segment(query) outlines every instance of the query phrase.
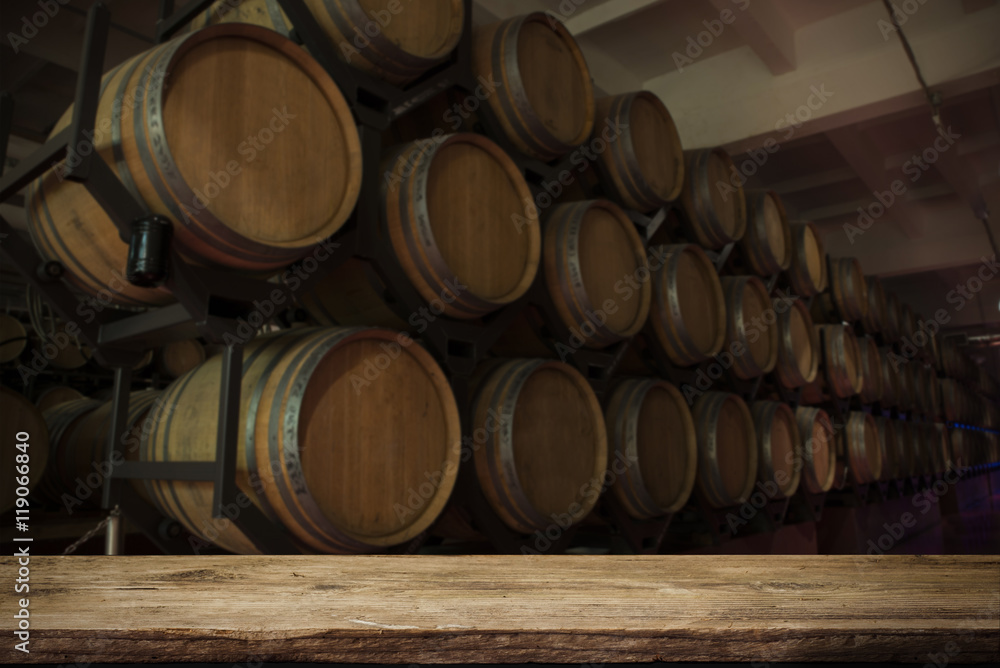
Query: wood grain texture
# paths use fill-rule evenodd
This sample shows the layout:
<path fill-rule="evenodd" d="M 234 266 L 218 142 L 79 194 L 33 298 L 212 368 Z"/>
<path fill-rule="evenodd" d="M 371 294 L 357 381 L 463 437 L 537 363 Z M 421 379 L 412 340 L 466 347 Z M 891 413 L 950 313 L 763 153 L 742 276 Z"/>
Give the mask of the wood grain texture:
<path fill-rule="evenodd" d="M 961 649 L 951 663 L 998 661 L 1000 586 L 1000 557 L 727 556 L 613 557 L 552 556 L 382 557 L 32 557 L 30 655 L 3 648 L 3 661 L 65 663 L 69 661 L 244 661 L 252 655 L 267 661 L 387 662 L 391 663 L 649 661 L 899 661 L 924 663 L 952 641 Z M 13 572 L 14 558 L 0 559 L 4 573 Z M 14 619 L 4 614 L 2 627 L 9 635 Z"/>

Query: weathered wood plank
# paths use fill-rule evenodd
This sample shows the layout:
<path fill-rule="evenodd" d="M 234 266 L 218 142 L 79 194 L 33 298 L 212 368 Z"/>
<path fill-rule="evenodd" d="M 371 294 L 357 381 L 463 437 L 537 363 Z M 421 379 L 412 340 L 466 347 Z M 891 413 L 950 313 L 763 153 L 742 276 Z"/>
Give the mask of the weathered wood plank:
<path fill-rule="evenodd" d="M 927 662 L 930 654 L 952 653 L 949 663 L 1000 661 L 1000 557 L 720 556 L 607 557 L 560 556 L 522 557 L 479 556 L 109 557 L 32 557 L 30 565 L 31 654 L 26 655 L 5 644 L 2 660 L 38 662 L 206 661 L 239 662 L 248 660 L 418 663 L 503 662 L 788 661 L 830 660 Z M 10 639 L 13 623 L 10 594 L 4 596 L 1 627 Z M 2 573 L 14 574 L 13 559 L 3 558 Z"/>

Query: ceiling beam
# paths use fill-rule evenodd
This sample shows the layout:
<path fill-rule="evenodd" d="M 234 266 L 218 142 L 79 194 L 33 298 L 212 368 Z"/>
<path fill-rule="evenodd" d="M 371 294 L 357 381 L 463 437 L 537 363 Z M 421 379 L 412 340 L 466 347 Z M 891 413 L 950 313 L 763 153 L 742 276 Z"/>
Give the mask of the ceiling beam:
<path fill-rule="evenodd" d="M 563 21 L 565 26 L 575 37 L 622 19 L 664 1 L 665 0 L 618 0 L 614 2 L 606 2 L 590 8 L 575 12 L 570 15 L 564 17 Z M 572 6 L 573 3 L 565 3 Z"/>
<path fill-rule="evenodd" d="M 817 172 L 786 180 L 769 184 L 767 188 L 774 191 L 781 195 L 786 195 L 853 180 L 857 178 L 857 174 L 851 168 L 837 168 L 821 172 Z"/>
<path fill-rule="evenodd" d="M 843 220 L 844 216 L 855 220 L 858 216 L 858 207 L 863 209 L 869 206 L 875 201 L 872 197 L 864 198 L 823 206 L 819 206 L 801 211 L 802 219 L 818 222 L 827 221 L 835 222 L 840 225 L 854 220 Z M 936 184 L 917 189 L 909 189 L 905 195 L 905 200 L 911 203 L 955 194 L 953 190 L 948 184 Z"/>
<path fill-rule="evenodd" d="M 783 143 L 789 139 L 789 115 L 795 120 L 795 139 L 926 104 L 926 100 L 904 52 L 896 42 L 883 40 L 876 23 L 886 15 L 881 3 L 871 2 L 798 29 L 795 33 L 797 68 L 777 78 L 755 58 L 749 57 L 749 47 L 736 48 L 700 58 L 681 73 L 674 70 L 647 80 L 644 87 L 659 96 L 669 108 L 686 149 L 724 145 L 731 153 L 761 146 L 768 138 Z M 914 34 L 913 47 L 916 52 L 936 54 L 923 65 L 927 82 L 946 98 L 1000 84 L 1000 51 L 996 38 L 1000 28 L 1000 5 L 967 17 L 958 5 L 938 4 L 938 10 L 949 17 L 937 27 Z"/>
<path fill-rule="evenodd" d="M 734 4 L 733 0 L 708 0 L 718 12 L 726 11 L 735 13 L 736 19 L 732 25 L 774 76 L 794 71 L 797 66 L 795 38 L 795 32 L 773 0 L 746 0 L 746 5 Z"/>
<path fill-rule="evenodd" d="M 894 220 L 908 238 L 915 239 L 922 237 L 925 217 L 920 208 L 907 200 L 905 195 L 909 189 L 910 181 L 901 177 L 890 178 L 885 171 L 885 158 L 875 148 L 866 135 L 851 127 L 847 127 L 825 133 L 831 143 L 872 192 L 872 197 L 865 209 L 869 206 L 882 205 L 877 198 L 881 193 L 888 193 L 882 198 L 891 200 L 883 214 Z"/>

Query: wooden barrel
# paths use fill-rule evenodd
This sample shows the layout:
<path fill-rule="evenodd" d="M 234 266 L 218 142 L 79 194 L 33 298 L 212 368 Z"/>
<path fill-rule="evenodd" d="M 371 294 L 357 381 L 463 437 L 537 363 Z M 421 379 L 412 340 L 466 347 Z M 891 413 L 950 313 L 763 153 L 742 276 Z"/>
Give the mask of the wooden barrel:
<path fill-rule="evenodd" d="M 912 374 L 909 369 L 911 363 L 906 361 L 900 361 L 896 358 L 896 364 L 893 365 L 896 370 L 898 396 L 897 397 L 897 405 L 901 411 L 913 411 L 917 409 L 916 400 L 916 390 L 913 384 L 913 379 Z"/>
<path fill-rule="evenodd" d="M 881 368 L 882 386 L 882 396 L 880 401 L 883 408 L 895 407 L 899 405 L 900 394 L 899 379 L 896 370 L 888 356 L 893 353 L 890 347 L 884 347 L 879 349 L 879 355 Z"/>
<path fill-rule="evenodd" d="M 935 447 L 935 455 L 938 466 L 937 473 L 945 473 L 955 467 L 955 460 L 947 430 L 944 424 L 940 423 L 935 423 L 929 426 Z"/>
<path fill-rule="evenodd" d="M 901 305 L 898 296 L 894 291 L 887 294 L 886 300 L 885 325 L 883 333 L 883 337 L 890 343 L 894 343 L 899 341 L 902 335 L 902 314 Z"/>
<path fill-rule="evenodd" d="M 844 452 L 849 469 L 849 473 L 854 482 L 861 484 L 874 482 L 880 479 L 882 467 L 881 448 L 879 432 L 873 417 L 869 414 L 852 410 L 841 436 L 844 442 Z"/>
<path fill-rule="evenodd" d="M 67 402 L 86 398 L 84 394 L 73 388 L 66 386 L 59 385 L 46 388 L 38 394 L 34 405 L 43 413 L 53 407 Z"/>
<path fill-rule="evenodd" d="M 53 462 L 46 472 L 39 485 L 38 490 L 40 494 L 50 501 L 58 503 L 62 494 L 66 491 L 56 471 L 62 458 L 62 447 L 64 440 L 71 434 L 77 423 L 96 408 L 101 405 L 101 401 L 87 398 L 62 403 L 44 411 L 43 415 L 49 436 L 50 458 Z"/>
<path fill-rule="evenodd" d="M 977 464 L 977 456 L 976 447 L 971 436 L 972 432 L 959 428 L 952 428 L 947 431 L 951 445 L 952 458 L 956 467 L 960 468 L 970 466 Z"/>
<path fill-rule="evenodd" d="M 799 297 L 804 298 L 816 295 L 826 290 L 828 281 L 827 270 L 827 255 L 816 227 L 809 221 L 789 224 L 792 251 L 790 264 L 787 271 L 787 277 L 794 291 Z"/>
<path fill-rule="evenodd" d="M 684 220 L 693 241 L 708 249 L 718 249 L 730 242 L 738 241 L 744 237 L 747 222 L 745 194 L 741 185 L 733 185 L 733 176 L 736 172 L 730 156 L 721 148 L 685 151 L 684 185 L 681 196 L 681 202 L 685 212 Z"/>
<path fill-rule="evenodd" d="M 305 0 L 306 5 L 322 30 L 334 43 L 336 50 L 347 63 L 391 83 L 400 84 L 412 81 L 446 59 L 460 41 L 464 18 L 464 3 L 460 0 L 423 0 L 419 2 L 366 2 L 362 0 Z M 197 29 L 210 24 L 236 22 L 260 25 L 288 36 L 294 28 L 276 0 L 219 0 L 193 21 L 190 27 Z"/>
<path fill-rule="evenodd" d="M 862 386 L 860 392 L 861 398 L 864 403 L 874 403 L 882 400 L 884 392 L 883 383 L 883 366 L 881 356 L 875 339 L 871 336 L 865 336 L 858 340 L 862 373 Z"/>
<path fill-rule="evenodd" d="M 656 95 L 647 90 L 600 98 L 596 103 L 596 129 L 598 133 L 608 126 L 622 129 L 621 136 L 609 143 L 606 150 L 598 154 L 598 164 L 603 183 L 626 207 L 643 211 L 650 211 L 676 199 L 680 194 L 684 181 L 684 157 L 679 135 L 667 108 Z"/>
<path fill-rule="evenodd" d="M 0 385 L 0 457 L 0 473 L 4 482 L 0 496 L 0 513 L 5 513 L 16 505 L 18 498 L 24 498 L 41 480 L 51 454 L 48 430 L 42 413 L 22 395 Z"/>
<path fill-rule="evenodd" d="M 529 187 L 512 159 L 485 136 L 460 132 L 434 140 L 422 140 L 391 149 L 383 162 L 382 214 L 389 232 L 389 239 L 405 275 L 434 313 L 460 319 L 476 319 L 518 299 L 529 289 L 537 273 L 541 250 L 541 234 Z M 407 327 L 413 323 L 399 323 L 384 302 L 382 288 L 369 281 L 367 265 L 354 260 L 326 275 L 314 292 L 304 295 L 300 302 L 319 323 L 349 325 L 374 324 Z"/>
<path fill-rule="evenodd" d="M 17 359 L 27 346 L 28 337 L 25 329 L 19 320 L 5 313 L 0 313 L 0 364 L 11 362 Z"/>
<path fill-rule="evenodd" d="M 831 261 L 830 291 L 833 302 L 839 314 L 846 322 L 857 322 L 864 318 L 868 309 L 868 302 L 867 285 L 859 261 L 855 258 L 838 258 Z"/>
<path fill-rule="evenodd" d="M 783 386 L 792 389 L 811 383 L 816 379 L 821 352 L 818 335 L 808 310 L 802 300 L 796 298 L 782 311 L 777 311 L 782 303 L 781 298 L 775 298 L 773 303 L 778 316 L 779 344 L 778 360 L 775 369 L 779 381 Z"/>
<path fill-rule="evenodd" d="M 902 338 L 905 344 L 907 343 L 916 347 L 914 339 L 914 336 L 918 329 L 916 321 L 916 317 L 910 305 L 904 303 L 901 308 L 902 319 L 901 320 L 901 326 Z"/>
<path fill-rule="evenodd" d="M 926 379 L 922 371 L 922 363 L 912 360 L 901 368 L 907 376 L 907 384 L 911 392 L 911 400 L 910 404 L 913 411 L 922 414 L 927 414 L 927 391 L 925 385 Z"/>
<path fill-rule="evenodd" d="M 181 36 L 130 59 L 104 76 L 97 114 L 98 134 L 94 148 L 150 211 L 173 220 L 173 243 L 181 253 L 208 264 L 257 272 L 279 269 L 312 252 L 316 244 L 337 231 L 350 215 L 360 190 L 361 166 L 360 140 L 350 109 L 336 85 L 321 67 L 293 42 L 269 30 L 244 24 L 227 24 Z M 26 204 L 29 230 L 42 258 L 63 263 L 68 281 L 105 303 L 134 306 L 163 304 L 173 300 L 167 290 L 136 287 L 124 278 L 128 244 L 120 239 L 117 229 L 82 184 L 62 179 L 64 170 L 59 165 L 31 185 Z M 58 133 L 70 123 L 72 108 L 58 121 L 53 132 Z"/>
<path fill-rule="evenodd" d="M 758 451 L 758 467 L 757 478 L 771 498 L 784 498 L 794 494 L 800 483 L 803 457 L 802 448 L 802 441 L 795 414 L 787 404 L 767 401 L 759 401 L 751 404 L 750 408 L 755 426 L 755 433 Z M 771 495 L 767 490 L 769 484 L 777 484 L 777 494 Z"/>
<path fill-rule="evenodd" d="M 918 450 L 915 446 L 917 445 L 917 436 L 914 423 L 896 419 L 895 424 L 896 430 L 899 473 L 898 477 L 902 478 L 917 475 L 917 462 Z"/>
<path fill-rule="evenodd" d="M 813 494 L 825 493 L 833 486 L 836 473 L 836 449 L 834 445 L 834 431 L 828 414 L 820 408 L 806 407 L 798 407 L 795 412 L 798 429 L 802 440 L 802 473 L 801 480 L 807 491 Z"/>
<path fill-rule="evenodd" d="M 103 482 L 115 461 L 109 458 L 107 447 L 113 426 L 112 419 L 113 401 L 92 403 L 88 400 L 78 404 L 77 409 L 70 411 L 64 416 L 47 413 L 55 425 L 65 418 L 75 415 L 60 432 L 58 440 L 53 443 L 53 459 L 48 476 L 47 489 L 57 489 L 59 503 L 71 513 L 76 507 L 95 508 L 100 506 Z M 141 432 L 141 423 L 161 393 L 157 391 L 140 391 L 130 393 L 126 422 L 126 429 L 122 436 L 122 461 L 137 453 Z"/>
<path fill-rule="evenodd" d="M 695 244 L 655 246 L 650 249 L 653 296 L 648 328 L 652 332 L 648 338 L 652 345 L 658 346 L 670 361 L 679 366 L 689 366 L 708 359 L 719 353 L 725 342 L 727 317 L 725 299 L 719 277 L 704 251 Z"/>
<path fill-rule="evenodd" d="M 273 521 L 282 524 L 295 543 L 312 552 L 368 552 L 410 540 L 428 527 L 442 510 L 454 485 L 460 454 L 460 427 L 456 401 L 440 368 L 424 349 L 404 335 L 375 328 L 302 328 L 257 338 L 244 347 L 236 481 L 241 491 Z M 222 357 L 217 355 L 168 386 L 150 417 L 153 427 L 139 449 L 141 461 L 202 461 L 215 459 Z M 212 519 L 213 483 L 176 480 L 142 480 L 147 495 L 162 513 L 177 520 L 194 534 L 235 553 L 257 553 L 261 551 L 231 522 Z"/>
<path fill-rule="evenodd" d="M 678 511 L 687 501 L 693 489 L 697 467 L 697 447 L 694 422 L 684 397 L 676 387 L 659 379 L 629 379 L 621 382 L 610 395 L 605 412 L 605 419 L 608 435 L 609 467 L 613 467 L 616 461 L 624 462 L 626 472 L 616 476 L 611 486 L 612 493 L 629 515 L 638 519 L 647 519 Z"/>
<path fill-rule="evenodd" d="M 885 292 L 881 281 L 877 276 L 866 277 L 868 301 L 867 311 L 862 320 L 865 330 L 870 334 L 883 333 L 887 332 L 887 309 Z"/>
<path fill-rule="evenodd" d="M 594 127 L 595 103 L 590 73 L 582 52 L 570 33 L 556 17 L 540 12 L 535 12 L 478 28 L 475 33 L 473 48 L 473 71 L 482 80 L 500 82 L 487 100 L 509 140 L 523 153 L 547 161 L 560 157 L 585 141 L 594 129 L 597 137 L 606 144 L 620 139 L 614 126 Z"/>
<path fill-rule="evenodd" d="M 816 327 L 819 331 L 823 353 L 824 375 L 828 390 L 835 397 L 846 398 L 861 392 L 863 385 L 863 369 L 860 350 L 857 339 L 849 327 L 844 325 L 820 325 Z"/>
<path fill-rule="evenodd" d="M 940 380 L 940 389 L 943 408 L 943 414 L 946 420 L 950 422 L 958 422 L 964 420 L 968 414 L 968 397 L 965 388 L 956 380 L 949 378 L 944 378 Z"/>
<path fill-rule="evenodd" d="M 874 418 L 877 426 L 882 464 L 881 480 L 892 480 L 901 477 L 900 451 L 895 426 L 895 421 L 881 416 Z"/>
<path fill-rule="evenodd" d="M 588 347 L 601 348 L 631 336 L 641 330 L 649 315 L 653 289 L 650 283 L 650 268 L 641 238 L 627 215 L 616 205 L 605 199 L 556 205 L 545 224 L 542 261 L 546 287 L 556 312 L 570 334 L 583 340 Z"/>
<path fill-rule="evenodd" d="M 177 378 L 204 362 L 206 358 L 206 349 L 197 339 L 187 339 L 168 343 L 160 349 L 157 360 L 157 367 L 160 373 L 171 378 Z"/>
<path fill-rule="evenodd" d="M 599 403 L 586 379 L 572 367 L 557 361 L 518 359 L 504 362 L 491 368 L 479 386 L 472 408 L 472 433 L 476 446 L 473 457 L 479 484 L 492 508 L 507 526 L 516 531 L 527 534 L 560 525 L 560 518 L 569 517 L 571 522 L 577 522 L 591 512 L 608 477 L 625 475 L 627 463 L 617 459 L 609 464 L 606 427 Z"/>
<path fill-rule="evenodd" d="M 748 407 L 738 395 L 720 392 L 706 392 L 696 401 L 693 410 L 698 442 L 698 487 L 706 502 L 712 507 L 723 508 L 741 504 L 749 498 L 757 478 L 758 455 L 754 423 Z"/>
<path fill-rule="evenodd" d="M 777 315 L 773 307 L 766 287 L 760 279 L 754 276 L 721 277 L 728 317 L 726 328 L 726 351 L 733 356 L 732 372 L 741 379 L 752 379 L 772 371 L 777 364 L 779 347 L 779 329 L 777 325 Z"/>
<path fill-rule="evenodd" d="M 750 190 L 745 192 L 747 215 L 747 228 L 740 242 L 748 265 L 755 274 L 767 277 L 789 268 L 791 264 L 793 253 L 793 242 L 785 209 L 777 192 L 766 190 Z"/>
<path fill-rule="evenodd" d="M 933 368 L 926 366 L 921 369 L 924 377 L 924 382 L 926 406 L 925 414 L 933 418 L 937 419 L 942 416 L 942 404 L 940 390 L 940 383 Z"/>
<path fill-rule="evenodd" d="M 939 472 L 940 466 L 939 460 L 941 455 L 938 451 L 935 437 L 933 431 L 933 426 L 926 423 L 920 423 L 915 425 L 918 457 L 917 462 L 918 473 L 925 475 L 932 475 Z"/>

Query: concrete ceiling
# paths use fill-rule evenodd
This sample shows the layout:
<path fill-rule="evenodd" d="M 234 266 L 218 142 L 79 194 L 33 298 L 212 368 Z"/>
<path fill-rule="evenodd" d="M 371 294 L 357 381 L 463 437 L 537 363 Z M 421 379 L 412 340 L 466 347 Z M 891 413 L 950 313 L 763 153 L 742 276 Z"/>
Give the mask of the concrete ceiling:
<path fill-rule="evenodd" d="M 662 97 L 675 119 L 685 148 L 724 145 L 750 175 L 747 186 L 779 191 L 794 218 L 816 221 L 831 254 L 858 256 L 866 273 L 885 276 L 888 287 L 925 314 L 947 307 L 949 291 L 968 280 L 991 253 L 984 227 L 972 210 L 984 205 L 994 212 L 993 233 L 1000 238 L 1000 73 L 1000 5 L 994 0 L 892 0 L 906 18 L 903 27 L 930 88 L 942 96 L 941 121 L 959 137 L 914 179 L 912 157 L 933 146 L 936 134 L 929 106 L 880 0 L 476 0 L 474 20 L 477 25 L 531 11 L 549 11 L 562 19 L 584 49 L 597 89 L 609 94 L 647 88 Z M 0 46 L 0 87 L 14 90 L 18 103 L 11 159 L 23 157 L 40 142 L 71 99 L 88 0 L 73 0 L 15 54 L 6 38 Z M 152 45 L 157 0 L 109 0 L 114 22 L 106 63 L 110 66 Z M 1000 328 L 1000 280 L 987 282 L 974 301 L 954 314 L 953 327 L 964 329 Z M 895 181 L 900 181 L 904 192 L 862 235 L 855 235 L 850 227 Z M 5 0 L 0 7 L 1 34 L 19 29 L 22 17 L 38 11 L 37 0 Z M 5 205 L 0 211 L 16 219 L 18 214 Z M 771 153 L 758 150 L 770 140 Z"/>

